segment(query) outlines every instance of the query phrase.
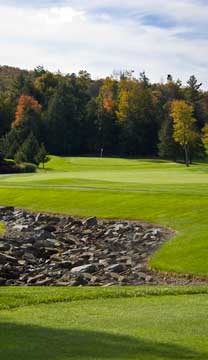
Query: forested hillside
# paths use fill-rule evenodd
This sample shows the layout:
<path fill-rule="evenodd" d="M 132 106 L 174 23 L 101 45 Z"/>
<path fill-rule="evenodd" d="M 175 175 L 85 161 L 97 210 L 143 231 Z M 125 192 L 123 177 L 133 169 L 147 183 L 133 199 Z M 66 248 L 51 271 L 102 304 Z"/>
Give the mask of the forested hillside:
<path fill-rule="evenodd" d="M 187 110 L 194 121 L 190 120 L 191 126 L 189 130 L 188 141 L 190 157 L 204 157 L 207 137 L 208 105 L 208 92 L 202 90 L 201 85 L 193 75 L 184 87 L 179 79 L 175 81 L 169 74 L 165 83 L 151 84 L 145 73 L 141 73 L 139 79 L 133 78 L 133 73 L 127 71 L 102 79 L 93 80 L 87 71 L 80 71 L 78 75 L 70 74 L 52 73 L 40 67 L 30 71 L 4 66 L 0 70 L 0 121 L 1 155 L 8 158 L 14 158 L 18 162 L 25 161 L 36 162 L 38 150 L 42 145 L 42 152 L 60 155 L 98 155 L 103 148 L 103 155 L 126 156 L 159 156 L 175 160 L 184 158 L 184 133 L 180 133 L 181 129 L 178 123 L 183 118 L 184 104 L 188 106 Z M 179 109 L 173 109 L 173 101 Z M 173 114 L 175 115 L 175 136 Z M 182 110 L 182 116 L 176 115 Z M 178 104 L 174 100 L 179 100 Z"/>

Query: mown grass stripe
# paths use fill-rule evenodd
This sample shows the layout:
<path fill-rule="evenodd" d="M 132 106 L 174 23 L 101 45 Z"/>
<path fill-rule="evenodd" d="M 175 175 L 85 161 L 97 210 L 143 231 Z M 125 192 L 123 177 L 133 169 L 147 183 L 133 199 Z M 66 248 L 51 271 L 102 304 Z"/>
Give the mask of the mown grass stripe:
<path fill-rule="evenodd" d="M 21 287 L 7 287 L 9 288 L 1 287 L 0 290 L 0 310 L 7 310 L 25 306 L 33 305 L 57 303 L 63 302 L 82 301 L 90 300 L 107 299 L 130 298 L 134 298 L 156 296 L 166 296 L 191 295 L 208 294 L 208 286 L 155 286 L 149 287 L 145 286 L 137 287 L 131 287 L 91 288 L 93 287 L 75 288 L 51 287 L 27 287 L 29 288 Z"/>

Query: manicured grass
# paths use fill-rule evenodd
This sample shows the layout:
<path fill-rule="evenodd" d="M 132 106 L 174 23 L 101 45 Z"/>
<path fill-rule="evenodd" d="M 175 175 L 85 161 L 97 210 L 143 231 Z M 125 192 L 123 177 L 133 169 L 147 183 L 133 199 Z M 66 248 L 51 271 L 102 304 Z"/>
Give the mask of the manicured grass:
<path fill-rule="evenodd" d="M 208 223 L 207 219 L 208 209 L 208 167 L 206 163 L 194 165 L 188 169 L 183 165 L 164 161 L 144 160 L 109 159 L 87 158 L 63 158 L 53 157 L 47 165 L 47 169 L 36 174 L 29 174 L 4 177 L 0 178 L 0 194 L 1 204 L 18 206 L 38 211 L 39 210 L 85 216 L 94 215 L 100 217 L 138 219 L 146 220 L 173 228 L 177 233 L 173 240 L 166 243 L 152 258 L 150 262 L 152 267 L 162 270 L 167 271 L 208 275 Z"/>
<path fill-rule="evenodd" d="M 187 359 L 208 360 L 208 318 L 208 287 L 178 287 L 161 286 L 155 287 L 72 288 L 63 287 L 0 287 L 0 359 L 5 360 L 69 360 L 114 360 L 164 360 Z M 166 225 L 177 230 L 177 235 L 163 246 L 151 259 L 151 265 L 159 269 L 208 275 L 208 223 L 207 219 L 208 209 L 208 164 L 199 164 L 187 169 L 182 165 L 163 162 L 140 160 L 64 158 L 53 157 L 47 165 L 47 170 L 34 174 L 19 175 L 0 178 L 0 205 L 14 205 L 38 211 L 40 210 L 59 213 L 65 213 L 84 216 L 95 215 L 99 217 L 141 219 Z"/>
<path fill-rule="evenodd" d="M 208 286 L 154 286 L 149 287 L 147 286 L 143 286 L 115 287 L 117 286 L 109 287 L 87 287 L 83 288 L 69 287 L 46 287 L 0 287 L 0 310 L 6 310 L 33 305 L 57 303 L 64 302 L 83 301 L 103 299 L 136 298 L 154 296 L 165 296 L 170 295 L 174 296 L 185 295 L 191 295 L 208 294 Z"/>
<path fill-rule="evenodd" d="M 146 288 L 83 289 L 55 288 L 1 288 L 1 295 L 0 302 L 4 301 L 12 304 L 13 309 L 0 311 L 0 359 L 5 360 L 21 360 L 25 359 L 36 360 L 66 360 L 70 359 L 99 360 L 112 359 L 123 360 L 127 359 L 148 360 L 191 359 L 204 360 L 208 358 L 208 345 L 207 341 L 208 331 L 207 311 L 208 307 L 208 296 L 203 291 L 208 292 L 206 288 L 192 288 L 193 293 L 187 295 L 191 288 L 182 288 L 178 289 L 170 288 Z M 21 302 L 14 307 L 14 297 Z M 31 306 L 19 307 L 20 303 Z M 169 295 L 179 292 L 180 296 Z M 158 296 L 153 296 L 154 292 Z"/>

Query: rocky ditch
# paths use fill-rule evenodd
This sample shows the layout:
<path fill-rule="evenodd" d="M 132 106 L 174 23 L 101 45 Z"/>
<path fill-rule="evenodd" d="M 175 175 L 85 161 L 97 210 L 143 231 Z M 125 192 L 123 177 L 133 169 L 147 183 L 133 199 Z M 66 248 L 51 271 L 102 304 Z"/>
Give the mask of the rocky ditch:
<path fill-rule="evenodd" d="M 98 220 L 95 216 L 85 219 L 59 215 L 53 215 L 42 213 L 31 213 L 27 211 L 10 207 L 0 207 L 0 220 L 5 222 L 6 229 L 5 233 L 0 239 L 0 285 L 23 285 L 32 286 L 36 285 L 73 286 L 93 286 L 163 284 L 183 284 L 202 283 L 202 279 L 194 279 L 189 276 L 176 277 L 151 271 L 148 267 L 148 259 L 153 252 L 157 250 L 159 246 L 173 235 L 172 231 L 159 226 L 155 226 L 151 224 L 124 220 Z"/>

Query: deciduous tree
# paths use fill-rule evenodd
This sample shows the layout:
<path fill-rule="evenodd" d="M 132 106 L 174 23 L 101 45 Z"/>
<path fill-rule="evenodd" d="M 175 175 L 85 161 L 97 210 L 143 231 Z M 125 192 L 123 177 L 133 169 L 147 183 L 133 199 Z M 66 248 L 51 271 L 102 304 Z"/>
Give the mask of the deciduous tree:
<path fill-rule="evenodd" d="M 173 119 L 173 136 L 174 140 L 182 146 L 184 150 L 185 156 L 185 161 L 187 166 L 189 166 L 190 162 L 190 155 L 189 151 L 190 149 L 190 145 L 195 143 L 197 141 L 198 135 L 194 127 L 196 120 L 193 116 L 193 107 L 182 100 L 176 100 L 172 102 L 171 113 L 171 115 Z"/>
<path fill-rule="evenodd" d="M 12 123 L 12 127 L 16 128 L 25 126 L 30 127 L 30 130 L 34 130 L 33 129 L 35 125 L 35 121 L 37 120 L 37 115 L 39 115 L 41 111 L 41 105 L 31 96 L 22 95 L 19 99 L 18 103 L 14 122 Z"/>
<path fill-rule="evenodd" d="M 42 143 L 35 158 L 36 162 L 37 165 L 38 163 L 38 166 L 41 162 L 42 164 L 43 170 L 44 168 L 45 163 L 49 161 L 49 157 L 45 148 L 44 144 Z"/>

